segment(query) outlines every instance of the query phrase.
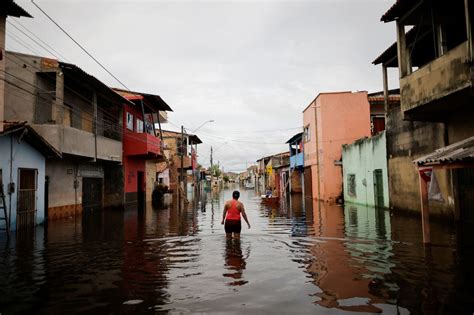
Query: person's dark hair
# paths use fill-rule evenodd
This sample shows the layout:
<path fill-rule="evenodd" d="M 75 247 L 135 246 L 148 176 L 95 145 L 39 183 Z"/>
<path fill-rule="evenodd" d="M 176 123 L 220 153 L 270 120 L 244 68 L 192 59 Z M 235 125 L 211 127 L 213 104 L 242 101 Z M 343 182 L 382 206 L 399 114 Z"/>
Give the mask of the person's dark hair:
<path fill-rule="evenodd" d="M 233 199 L 237 199 L 235 200 L 239 199 L 240 196 L 240 192 L 236 190 L 237 191 L 233 191 L 232 195 Z"/>

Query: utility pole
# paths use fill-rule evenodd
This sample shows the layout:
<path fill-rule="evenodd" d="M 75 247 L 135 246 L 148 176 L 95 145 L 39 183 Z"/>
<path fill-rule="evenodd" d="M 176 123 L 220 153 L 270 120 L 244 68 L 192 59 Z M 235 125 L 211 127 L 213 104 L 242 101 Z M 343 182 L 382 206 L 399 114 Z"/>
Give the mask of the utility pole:
<path fill-rule="evenodd" d="M 212 190 L 213 182 L 213 147 L 211 146 L 210 160 L 210 164 L 211 178 L 211 188 Z"/>
<path fill-rule="evenodd" d="M 180 184 L 180 188 L 182 188 L 184 193 L 183 181 L 184 177 L 184 126 L 181 126 L 181 130 L 180 157 L 180 178 L 179 182 Z M 179 199 L 179 203 L 181 206 L 181 202 Z"/>

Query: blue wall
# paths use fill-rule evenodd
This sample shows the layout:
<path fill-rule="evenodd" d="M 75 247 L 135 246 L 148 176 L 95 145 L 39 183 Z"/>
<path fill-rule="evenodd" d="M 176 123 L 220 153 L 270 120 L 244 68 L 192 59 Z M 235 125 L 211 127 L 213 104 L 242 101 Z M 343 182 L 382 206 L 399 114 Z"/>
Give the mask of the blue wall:
<path fill-rule="evenodd" d="M 38 173 L 37 184 L 36 202 L 37 206 L 36 223 L 40 224 L 44 222 L 45 214 L 44 204 L 45 184 L 45 157 L 35 149 L 25 142 L 18 143 L 18 138 L 15 136 L 8 135 L 0 137 L 0 168 L 2 171 L 2 178 L 6 196 L 5 200 L 9 210 L 11 203 L 11 230 L 15 230 L 16 226 L 17 212 L 16 214 L 17 204 L 18 178 L 19 168 L 24 168 L 37 169 Z M 7 187 L 10 182 L 10 176 L 12 177 L 12 182 L 15 183 L 15 192 L 10 195 L 7 192 Z M 10 175 L 10 173 L 11 152 L 13 156 L 12 171 Z M 13 137 L 13 150 L 11 151 L 11 137 Z M 5 226 L 2 221 L 1 225 Z"/>

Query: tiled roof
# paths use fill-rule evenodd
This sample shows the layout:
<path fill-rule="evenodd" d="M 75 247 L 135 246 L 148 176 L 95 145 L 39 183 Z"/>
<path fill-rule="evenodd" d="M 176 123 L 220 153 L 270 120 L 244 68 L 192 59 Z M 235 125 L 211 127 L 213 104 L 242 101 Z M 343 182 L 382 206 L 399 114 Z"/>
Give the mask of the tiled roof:
<path fill-rule="evenodd" d="M 432 153 L 422 157 L 412 162 L 420 166 L 424 165 L 439 164 L 450 164 L 460 162 L 474 161 L 474 136 L 455 143 L 437 150 Z"/>

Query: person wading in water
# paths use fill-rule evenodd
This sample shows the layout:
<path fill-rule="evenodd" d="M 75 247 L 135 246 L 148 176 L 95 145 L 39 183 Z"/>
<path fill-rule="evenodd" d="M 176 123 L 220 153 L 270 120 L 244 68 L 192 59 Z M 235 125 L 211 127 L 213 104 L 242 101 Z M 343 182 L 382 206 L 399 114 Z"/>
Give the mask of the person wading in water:
<path fill-rule="evenodd" d="M 221 224 L 225 224 L 224 226 L 226 234 L 227 240 L 232 239 L 232 235 L 236 240 L 240 240 L 241 225 L 241 213 L 249 228 L 251 227 L 246 214 L 243 203 L 239 202 L 240 192 L 235 190 L 232 194 L 233 199 L 226 202 L 224 207 L 223 216 Z"/>

